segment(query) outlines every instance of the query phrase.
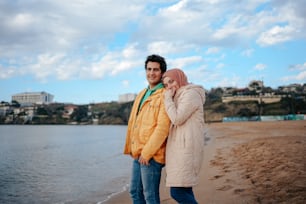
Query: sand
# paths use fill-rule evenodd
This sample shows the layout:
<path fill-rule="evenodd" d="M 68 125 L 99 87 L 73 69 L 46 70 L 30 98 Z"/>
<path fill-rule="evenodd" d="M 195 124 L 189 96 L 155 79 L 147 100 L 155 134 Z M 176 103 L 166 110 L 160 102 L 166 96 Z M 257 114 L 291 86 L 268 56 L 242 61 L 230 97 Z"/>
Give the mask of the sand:
<path fill-rule="evenodd" d="M 199 204 L 246 204 L 261 203 L 266 204 L 271 203 L 306 204 L 306 120 L 301 121 L 285 121 L 265 122 L 213 123 L 207 125 L 207 130 L 205 150 L 200 182 L 194 189 L 195 194 Z M 169 196 L 169 188 L 165 187 L 165 173 L 163 169 L 163 176 L 160 189 L 162 204 L 173 204 L 177 203 Z M 128 192 L 124 192 L 105 202 L 108 204 L 132 204 Z"/>

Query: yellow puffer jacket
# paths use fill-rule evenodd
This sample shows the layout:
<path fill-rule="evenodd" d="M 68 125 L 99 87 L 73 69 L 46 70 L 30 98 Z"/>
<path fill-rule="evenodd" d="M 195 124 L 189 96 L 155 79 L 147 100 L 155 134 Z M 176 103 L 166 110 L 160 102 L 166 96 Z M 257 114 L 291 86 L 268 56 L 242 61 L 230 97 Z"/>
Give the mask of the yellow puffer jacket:
<path fill-rule="evenodd" d="M 170 121 L 165 110 L 163 92 L 164 94 L 164 88 L 157 90 L 150 96 L 146 99 L 137 115 L 137 110 L 139 106 L 140 102 L 146 91 L 146 89 L 142 90 L 135 99 L 131 112 L 128 124 L 124 154 L 128 154 L 136 159 L 140 156 L 149 161 L 152 158 L 157 162 L 164 164 L 165 162 L 165 153 L 166 141 L 169 131 Z"/>

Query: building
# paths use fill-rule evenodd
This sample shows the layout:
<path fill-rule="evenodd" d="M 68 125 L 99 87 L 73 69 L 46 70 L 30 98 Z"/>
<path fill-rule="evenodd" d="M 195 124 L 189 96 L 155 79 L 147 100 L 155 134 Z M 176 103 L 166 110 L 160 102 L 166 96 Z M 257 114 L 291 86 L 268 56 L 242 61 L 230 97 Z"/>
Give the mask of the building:
<path fill-rule="evenodd" d="M 44 92 L 26 92 L 22 93 L 16 94 L 12 96 L 12 101 L 16 101 L 22 105 L 25 104 L 48 104 L 53 102 L 53 100 L 54 96 L 48 93 Z"/>
<path fill-rule="evenodd" d="M 126 94 L 119 95 L 119 99 L 118 102 L 120 103 L 124 103 L 134 101 L 137 95 L 137 94 L 128 93 Z"/>
<path fill-rule="evenodd" d="M 257 93 L 263 92 L 262 91 L 264 87 L 263 81 L 255 80 L 254 80 L 250 82 L 248 86 L 248 89 L 251 91 L 255 91 Z"/>
<path fill-rule="evenodd" d="M 304 89 L 302 85 L 298 84 L 291 84 L 286 86 L 281 86 L 280 85 L 279 90 L 285 92 L 289 93 L 287 92 L 292 92 L 296 93 L 299 91 L 297 90 L 302 90 L 303 93 L 304 90 L 302 89 Z"/>

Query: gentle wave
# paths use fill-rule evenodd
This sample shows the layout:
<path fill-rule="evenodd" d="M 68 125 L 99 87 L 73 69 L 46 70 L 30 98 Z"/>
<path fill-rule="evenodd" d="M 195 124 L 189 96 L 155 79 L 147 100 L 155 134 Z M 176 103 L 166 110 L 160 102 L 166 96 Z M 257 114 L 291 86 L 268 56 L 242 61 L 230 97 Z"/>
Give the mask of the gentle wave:
<path fill-rule="evenodd" d="M 130 172 L 130 168 L 125 168 L 131 164 L 130 158 L 122 154 L 123 147 L 125 140 L 126 126 L 57 126 L 0 126 L 0 203 L 51 203 L 55 204 L 84 203 L 102 203 L 121 192 L 125 191 L 128 187 Z"/>
<path fill-rule="evenodd" d="M 126 184 L 122 189 L 122 190 L 111 194 L 107 196 L 107 198 L 105 200 L 97 202 L 97 204 L 102 204 L 106 202 L 115 196 L 128 190 L 129 186 L 129 184 Z"/>

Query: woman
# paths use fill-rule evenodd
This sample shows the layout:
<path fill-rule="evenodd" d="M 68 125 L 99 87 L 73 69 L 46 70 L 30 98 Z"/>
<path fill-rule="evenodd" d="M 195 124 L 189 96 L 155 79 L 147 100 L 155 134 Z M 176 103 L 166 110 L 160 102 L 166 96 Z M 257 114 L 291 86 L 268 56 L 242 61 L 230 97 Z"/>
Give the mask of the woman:
<path fill-rule="evenodd" d="M 179 69 L 173 69 L 166 71 L 163 75 L 163 83 L 166 89 L 164 96 L 165 98 L 165 105 L 166 111 L 171 121 L 171 125 L 166 148 L 166 186 L 170 188 L 171 197 L 175 199 L 178 203 L 185 204 L 196 204 L 197 202 L 193 193 L 192 187 L 198 184 L 199 179 L 199 175 L 203 157 L 204 139 L 204 112 L 203 108 L 205 100 L 205 92 L 202 86 L 192 84 L 187 82 L 187 78 L 183 71 Z"/>

